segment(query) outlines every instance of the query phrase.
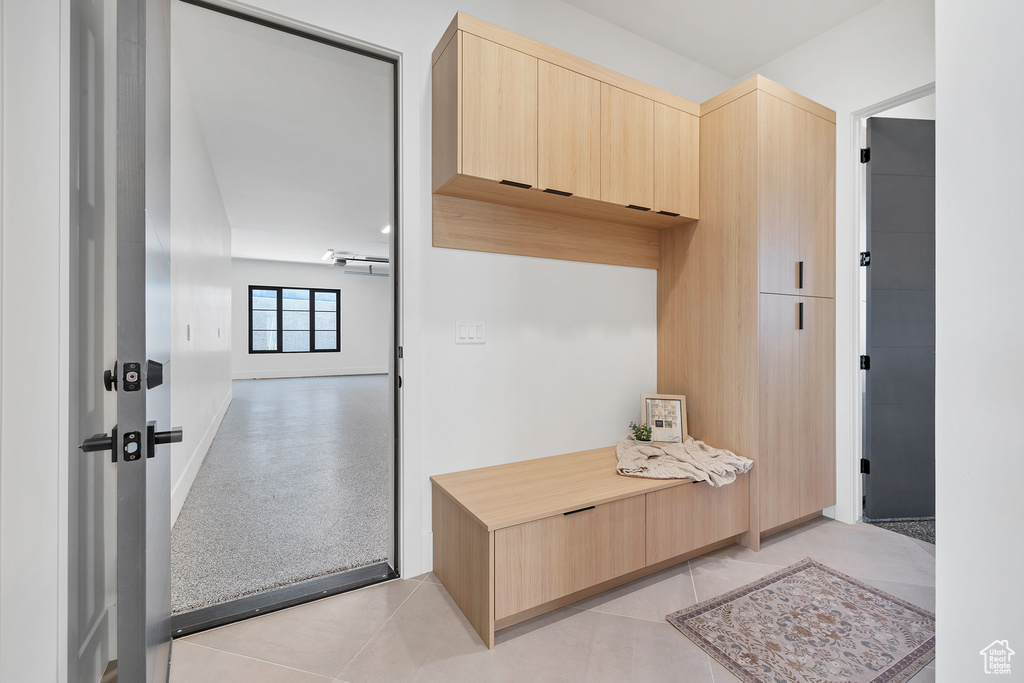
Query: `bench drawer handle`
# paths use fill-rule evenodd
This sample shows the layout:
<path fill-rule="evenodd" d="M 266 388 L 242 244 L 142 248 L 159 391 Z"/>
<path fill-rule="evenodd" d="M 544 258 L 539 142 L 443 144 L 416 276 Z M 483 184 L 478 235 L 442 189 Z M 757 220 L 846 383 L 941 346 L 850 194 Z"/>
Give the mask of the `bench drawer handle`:
<path fill-rule="evenodd" d="M 567 516 L 582 512 L 589 510 L 595 509 L 596 506 L 590 506 L 571 511 L 563 513 L 564 516 Z"/>

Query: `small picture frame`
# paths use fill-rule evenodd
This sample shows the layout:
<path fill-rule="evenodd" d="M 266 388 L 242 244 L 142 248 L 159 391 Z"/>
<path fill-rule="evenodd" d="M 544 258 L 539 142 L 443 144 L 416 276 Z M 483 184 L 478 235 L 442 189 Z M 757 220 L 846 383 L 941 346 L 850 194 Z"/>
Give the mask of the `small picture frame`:
<path fill-rule="evenodd" d="M 641 422 L 650 426 L 652 431 L 652 441 L 663 443 L 681 443 L 687 438 L 686 411 L 685 395 L 643 394 L 641 408 Z"/>

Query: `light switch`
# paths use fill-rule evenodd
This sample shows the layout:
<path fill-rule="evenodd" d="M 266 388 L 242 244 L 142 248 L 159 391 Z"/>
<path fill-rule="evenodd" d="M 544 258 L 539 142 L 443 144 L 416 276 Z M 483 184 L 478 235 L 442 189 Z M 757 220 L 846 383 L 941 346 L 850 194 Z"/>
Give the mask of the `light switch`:
<path fill-rule="evenodd" d="M 484 321 L 456 321 L 456 344 L 485 344 L 485 326 Z"/>

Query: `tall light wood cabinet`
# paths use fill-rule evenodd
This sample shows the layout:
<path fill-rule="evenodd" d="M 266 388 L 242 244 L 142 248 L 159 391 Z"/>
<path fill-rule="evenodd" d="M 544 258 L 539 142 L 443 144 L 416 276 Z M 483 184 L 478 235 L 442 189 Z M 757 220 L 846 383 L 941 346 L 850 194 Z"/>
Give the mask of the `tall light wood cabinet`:
<path fill-rule="evenodd" d="M 834 112 L 761 77 L 755 77 L 702 104 L 700 126 L 700 223 L 662 230 L 658 290 L 658 391 L 687 395 L 689 432 L 695 437 L 755 459 L 751 480 L 750 530 L 742 541 L 755 549 L 761 536 L 819 512 L 835 502 L 834 349 Z"/>

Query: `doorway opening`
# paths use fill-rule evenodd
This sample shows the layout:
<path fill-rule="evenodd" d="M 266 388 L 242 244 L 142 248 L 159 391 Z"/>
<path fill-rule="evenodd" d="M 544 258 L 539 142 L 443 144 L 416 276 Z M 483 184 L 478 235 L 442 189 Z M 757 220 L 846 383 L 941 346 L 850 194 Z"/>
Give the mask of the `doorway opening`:
<path fill-rule="evenodd" d="M 934 153 L 935 87 L 931 84 L 853 114 L 860 150 L 858 219 L 859 263 L 856 328 L 861 368 L 858 388 L 860 476 L 854 478 L 860 488 L 862 520 L 931 543 L 935 543 L 934 425 L 935 291 L 935 220 Z"/>
<path fill-rule="evenodd" d="M 304 32 L 196 0 L 174 0 L 171 9 L 171 419 L 184 427 L 185 441 L 172 451 L 171 632 L 176 637 L 398 576 L 397 496 L 400 404 L 398 397 L 398 57 Z"/>

